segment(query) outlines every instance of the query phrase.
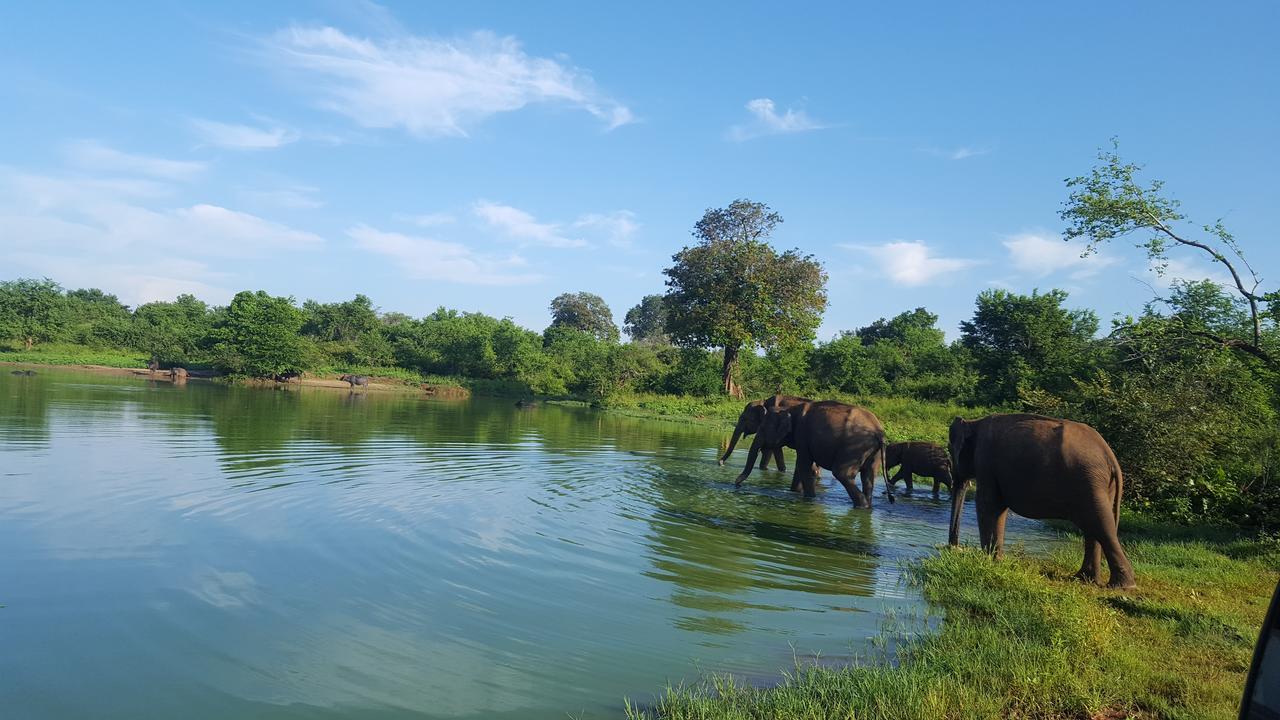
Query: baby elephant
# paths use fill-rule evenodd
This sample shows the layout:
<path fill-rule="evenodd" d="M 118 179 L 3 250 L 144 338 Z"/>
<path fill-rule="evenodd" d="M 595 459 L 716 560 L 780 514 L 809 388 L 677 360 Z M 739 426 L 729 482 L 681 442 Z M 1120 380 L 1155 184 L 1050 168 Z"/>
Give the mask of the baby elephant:
<path fill-rule="evenodd" d="M 369 386 L 370 380 L 369 376 L 345 374 L 339 377 L 340 381 L 348 382 L 352 390 L 357 386 L 363 386 L 367 388 Z"/>
<path fill-rule="evenodd" d="M 188 376 L 188 372 L 186 369 L 179 367 L 175 367 L 170 369 L 169 373 L 171 380 L 176 383 L 186 382 Z"/>
<path fill-rule="evenodd" d="M 886 450 L 885 470 L 888 485 L 891 489 L 899 479 L 905 479 L 908 494 L 913 491 L 913 474 L 933 479 L 933 498 L 938 499 L 940 485 L 945 484 L 948 488 L 952 488 L 951 461 L 947 449 L 932 443 L 914 441 L 889 444 Z M 892 477 L 888 477 L 888 468 L 901 465 L 900 469 Z"/>

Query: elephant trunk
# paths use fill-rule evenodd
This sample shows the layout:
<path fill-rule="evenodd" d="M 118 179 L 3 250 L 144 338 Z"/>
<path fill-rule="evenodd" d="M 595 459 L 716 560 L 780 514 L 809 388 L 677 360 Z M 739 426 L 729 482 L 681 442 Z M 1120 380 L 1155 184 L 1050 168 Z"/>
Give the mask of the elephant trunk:
<path fill-rule="evenodd" d="M 952 546 L 959 546 L 960 520 L 969 483 L 968 479 L 958 479 L 953 475 L 951 500 L 952 506 L 948 537 L 948 544 Z"/>
<path fill-rule="evenodd" d="M 719 460 L 719 465 L 723 466 L 735 448 L 736 444 L 744 434 L 744 430 L 741 419 L 739 420 L 732 435 L 727 449 Z"/>

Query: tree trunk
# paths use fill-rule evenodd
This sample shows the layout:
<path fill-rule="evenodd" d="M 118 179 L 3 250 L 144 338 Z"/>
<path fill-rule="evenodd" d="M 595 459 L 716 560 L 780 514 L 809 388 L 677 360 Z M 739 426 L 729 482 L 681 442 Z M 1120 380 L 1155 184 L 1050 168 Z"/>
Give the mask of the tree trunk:
<path fill-rule="evenodd" d="M 739 353 L 739 347 L 726 345 L 724 349 L 723 372 L 723 389 L 726 394 L 735 398 L 741 399 L 744 394 L 742 390 L 736 383 L 734 378 L 737 372 Z"/>

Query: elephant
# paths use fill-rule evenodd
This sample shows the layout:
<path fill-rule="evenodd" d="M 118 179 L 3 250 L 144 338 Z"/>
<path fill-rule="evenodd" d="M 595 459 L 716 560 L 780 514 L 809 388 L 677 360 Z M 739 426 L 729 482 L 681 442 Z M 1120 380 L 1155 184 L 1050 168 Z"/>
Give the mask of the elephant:
<path fill-rule="evenodd" d="M 289 371 L 273 375 L 273 380 L 278 383 L 288 383 L 292 380 L 296 380 L 301 381 L 302 372 L 296 371 Z"/>
<path fill-rule="evenodd" d="M 363 375 L 357 375 L 345 374 L 337 378 L 341 381 L 348 382 L 351 389 L 353 389 L 357 386 L 363 386 L 367 388 L 370 383 L 370 377 Z"/>
<path fill-rule="evenodd" d="M 888 444 L 885 455 L 885 472 L 887 485 L 892 489 L 900 479 L 905 479 L 908 494 L 913 492 L 913 474 L 933 479 L 933 498 L 938 499 L 940 485 L 945 484 L 948 488 L 952 488 L 951 460 L 947 449 L 930 442 L 911 441 Z M 889 468 L 901 465 L 900 469 L 890 478 L 888 474 Z"/>
<path fill-rule="evenodd" d="M 1111 448 L 1096 430 L 1083 423 L 1030 414 L 994 414 L 975 420 L 954 419 L 950 426 L 949 439 L 954 479 L 948 544 L 958 545 L 961 512 L 969 480 L 977 480 L 976 507 L 982 548 L 998 559 L 1001 555 L 1008 510 L 1028 518 L 1069 520 L 1084 533 L 1084 559 L 1077 578 L 1094 584 L 1100 580 L 1100 555 L 1105 554 L 1110 571 L 1109 588 L 1131 589 L 1136 586 L 1134 573 L 1117 535 L 1124 475 Z"/>
<path fill-rule="evenodd" d="M 738 419 L 728 447 L 719 460 L 722 467 L 733 451 L 740 437 L 756 434 L 768 410 L 775 407 L 785 409 L 811 403 L 811 399 L 782 395 L 775 395 L 768 398 L 750 402 L 745 406 Z M 766 470 L 770 457 L 774 458 L 777 469 L 785 472 L 786 469 L 781 446 L 767 449 L 760 461 L 760 470 Z"/>
<path fill-rule="evenodd" d="M 150 373 L 156 373 L 160 368 L 160 363 L 157 357 L 153 355 L 147 363 L 147 367 Z"/>
<path fill-rule="evenodd" d="M 814 497 L 816 474 L 811 468 L 820 467 L 831 470 L 857 508 L 871 508 L 876 474 L 883 462 L 887 445 L 884 428 L 876 416 L 866 409 L 834 401 L 822 401 L 809 404 L 798 411 L 770 410 L 755 441 L 769 448 L 786 442 L 797 450 L 797 462 L 793 478 L 793 487 L 803 486 L 805 497 Z M 852 483 L 853 475 L 861 473 L 861 490 Z M 889 502 L 894 502 L 891 485 L 885 490 Z"/>
<path fill-rule="evenodd" d="M 33 370 L 20 370 L 12 370 L 10 374 L 17 376 L 35 376 L 37 373 Z"/>
<path fill-rule="evenodd" d="M 179 367 L 175 367 L 170 369 L 169 373 L 171 381 L 177 383 L 181 383 L 186 381 L 189 375 L 186 369 Z"/>

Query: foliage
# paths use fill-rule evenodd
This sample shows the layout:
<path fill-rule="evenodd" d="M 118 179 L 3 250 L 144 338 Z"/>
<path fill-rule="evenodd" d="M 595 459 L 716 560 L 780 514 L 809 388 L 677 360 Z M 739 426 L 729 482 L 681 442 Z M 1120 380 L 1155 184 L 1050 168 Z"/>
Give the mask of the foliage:
<path fill-rule="evenodd" d="M 38 342 L 47 342 L 58 338 L 68 321 L 67 303 L 60 286 L 49 278 L 39 279 L 24 278 L 11 281 L 0 282 L 0 337 L 20 341 L 28 351 Z"/>
<path fill-rule="evenodd" d="M 98 289 L 79 289 L 66 292 L 67 327 L 62 335 L 71 342 L 96 348 L 124 346 L 128 340 L 132 318 L 129 308 L 114 295 L 108 294 Z"/>
<path fill-rule="evenodd" d="M 174 302 L 155 302 L 142 305 L 134 311 L 129 345 L 142 351 L 165 365 L 185 366 L 198 363 L 205 359 L 207 347 L 211 341 L 214 317 L 206 304 L 189 294 L 182 294 Z"/>
<path fill-rule="evenodd" d="M 632 341 L 644 342 L 667 343 L 669 339 L 665 323 L 666 312 L 663 301 L 663 295 L 645 295 L 640 302 L 626 313 L 624 320 L 624 330 Z"/>
<path fill-rule="evenodd" d="M 729 395 L 740 395 L 735 377 L 741 349 L 790 347 L 809 342 L 826 306 L 826 274 L 819 261 L 794 249 L 779 254 L 766 242 L 782 218 L 765 204 L 738 199 L 725 208 L 709 208 L 694 229 L 697 245 L 686 247 L 673 256 L 673 265 L 665 270 L 668 290 L 665 296 L 666 328 L 674 342 L 685 347 L 722 347 L 722 389 Z"/>
<path fill-rule="evenodd" d="M 379 366 L 392 363 L 392 348 L 382 331 L 384 323 L 377 313 L 370 298 L 358 293 L 353 300 L 339 303 L 319 303 L 311 299 L 304 303 L 302 309 L 306 317 L 302 332 L 316 342 L 323 353 L 337 362 L 355 365 Z"/>
<path fill-rule="evenodd" d="M 244 291 L 236 295 L 212 331 L 213 344 L 211 352 L 214 366 L 227 374 L 265 377 L 299 371 L 307 366 L 306 347 L 298 335 L 306 319 L 290 298 L 272 296 L 263 291 L 252 292 Z"/>
<path fill-rule="evenodd" d="M 551 327 L 573 329 L 589 333 L 601 341 L 616 342 L 619 337 L 619 332 L 613 320 L 612 312 L 601 296 L 585 292 L 564 293 L 554 298 L 550 304 L 552 319 Z"/>
<path fill-rule="evenodd" d="M 974 366 L 979 378 L 977 396 L 982 403 L 1001 404 L 1017 401 L 1020 389 L 1037 388 L 1053 392 L 1067 389 L 1092 362 L 1093 338 L 1098 326 L 1097 316 L 1090 310 L 1068 310 L 1062 307 L 1068 293 L 1059 290 L 1021 295 L 1002 290 L 988 290 L 979 294 L 973 319 L 961 323 L 962 344 L 972 354 Z"/>

